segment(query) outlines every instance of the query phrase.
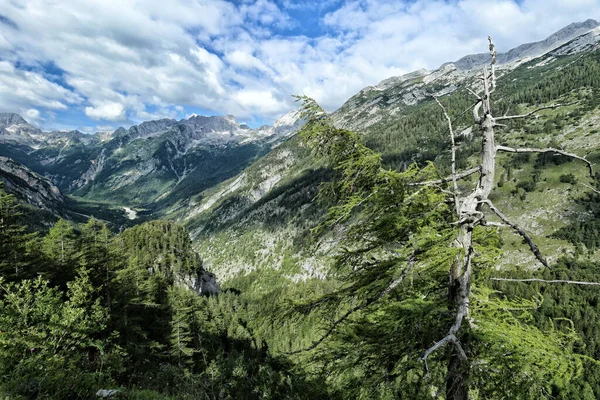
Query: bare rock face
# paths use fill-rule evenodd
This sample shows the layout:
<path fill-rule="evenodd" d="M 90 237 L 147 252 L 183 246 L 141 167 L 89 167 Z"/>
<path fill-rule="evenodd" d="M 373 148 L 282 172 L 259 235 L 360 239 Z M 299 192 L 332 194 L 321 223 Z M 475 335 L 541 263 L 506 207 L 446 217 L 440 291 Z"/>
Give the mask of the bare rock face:
<path fill-rule="evenodd" d="M 24 119 L 19 115 L 15 113 L 0 113 L 0 127 L 5 127 L 15 125 L 27 124 L 27 121 Z"/>
<path fill-rule="evenodd" d="M 64 199 L 58 188 L 52 184 L 49 180 L 32 171 L 28 168 L 7 157 L 0 156 L 0 179 L 3 183 L 6 191 L 16 196 L 30 205 L 50 211 L 54 211 L 64 203 Z"/>
<path fill-rule="evenodd" d="M 39 129 L 30 124 L 23 118 L 19 115 L 14 113 L 0 113 L 0 142 L 9 142 L 22 144 L 34 147 L 38 145 L 43 136 L 43 132 Z"/>
<path fill-rule="evenodd" d="M 129 129 L 129 133 L 133 138 L 142 137 L 142 138 L 147 137 L 164 132 L 168 130 L 178 122 L 173 119 L 161 119 L 159 120 L 147 121 L 140 124 L 132 127 Z"/>
<path fill-rule="evenodd" d="M 200 285 L 199 290 L 196 291 L 200 294 L 206 294 L 208 295 L 217 294 L 221 291 L 219 283 L 218 283 L 214 274 L 207 271 L 204 271 L 200 278 Z"/>
<path fill-rule="evenodd" d="M 194 274 L 183 274 L 176 277 L 175 282 L 180 286 L 182 286 L 200 295 L 204 295 L 208 296 L 217 294 L 221 292 L 220 286 L 215 275 L 205 270 L 201 270 Z"/>

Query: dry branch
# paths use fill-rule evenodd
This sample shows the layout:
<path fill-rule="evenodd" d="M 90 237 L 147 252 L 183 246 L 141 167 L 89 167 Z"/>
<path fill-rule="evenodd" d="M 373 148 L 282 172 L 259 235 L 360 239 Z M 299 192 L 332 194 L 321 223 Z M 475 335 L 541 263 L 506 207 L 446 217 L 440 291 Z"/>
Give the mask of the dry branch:
<path fill-rule="evenodd" d="M 451 143 L 451 177 L 453 185 L 453 194 L 455 201 L 455 206 L 458 215 L 459 202 L 458 204 L 457 197 L 459 193 L 456 174 L 456 147 L 454 133 L 451 119 L 448 114 L 445 107 L 441 103 L 435 95 L 433 98 L 442 110 L 445 117 L 447 121 L 450 135 Z"/>
<path fill-rule="evenodd" d="M 483 122 L 483 116 L 482 118 L 479 114 L 479 110 L 481 107 L 483 103 L 483 99 L 480 99 L 476 104 L 473 109 L 473 115 L 475 123 L 479 125 Z"/>
<path fill-rule="evenodd" d="M 449 334 L 437 342 L 425 352 L 422 358 L 425 364 L 426 371 L 429 372 L 428 364 L 427 363 L 427 359 L 431 353 L 450 342 L 455 346 L 461 359 L 467 360 L 467 356 L 458 339 L 454 334 Z"/>
<path fill-rule="evenodd" d="M 479 95 L 471 89 L 467 87 L 466 90 L 468 91 L 475 96 L 478 100 L 479 101 L 483 100 L 482 99 L 480 95 Z"/>
<path fill-rule="evenodd" d="M 507 225 L 517 232 L 517 233 L 523 237 L 528 244 L 532 252 L 535 256 L 544 266 L 549 268 L 549 265 L 541 253 L 539 249 L 528 234 L 518 225 L 508 220 L 508 218 L 497 209 L 490 200 L 486 199 L 481 201 L 481 203 L 486 204 L 490 209 L 493 212 Z"/>
<path fill-rule="evenodd" d="M 600 282 L 573 281 L 567 280 L 546 280 L 538 278 L 528 278 L 524 279 L 508 278 L 490 278 L 491 280 L 496 281 L 519 282 L 531 282 L 554 283 L 563 283 L 570 284 L 583 285 L 600 286 Z"/>
<path fill-rule="evenodd" d="M 599 194 L 600 194 L 600 190 L 598 190 L 593 187 L 589 185 L 585 184 L 582 183 L 582 185 L 593 191 L 594 193 Z"/>
<path fill-rule="evenodd" d="M 547 106 L 543 106 L 536 109 L 528 113 L 519 115 L 515 115 L 498 117 L 495 118 L 496 121 L 508 120 L 525 118 L 530 116 L 540 111 L 548 109 L 554 109 L 574 104 L 575 103 L 570 103 L 568 104 L 555 104 Z"/>
<path fill-rule="evenodd" d="M 551 148 L 513 148 L 500 145 L 496 147 L 496 151 L 500 151 L 516 153 L 554 153 L 562 155 L 568 157 L 580 160 L 586 163 L 588 167 L 591 177 L 595 176 L 594 175 L 593 170 L 593 166 L 590 161 L 586 159 L 575 154 L 564 151 L 559 149 Z"/>

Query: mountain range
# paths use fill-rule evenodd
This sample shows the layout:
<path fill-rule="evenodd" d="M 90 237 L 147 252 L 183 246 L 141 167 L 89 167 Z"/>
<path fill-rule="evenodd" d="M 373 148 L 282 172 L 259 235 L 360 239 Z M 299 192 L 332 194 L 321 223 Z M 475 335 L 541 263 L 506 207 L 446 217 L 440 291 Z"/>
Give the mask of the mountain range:
<path fill-rule="evenodd" d="M 151 207 L 156 200 L 168 203 L 170 196 L 181 191 L 200 190 L 213 185 L 238 173 L 256 157 L 267 152 L 286 138 L 297 129 L 298 119 L 293 111 L 271 126 L 263 126 L 257 129 L 250 129 L 246 124 L 240 124 L 232 115 L 205 117 L 196 115 L 183 120 L 164 119 L 144 122 L 126 129 L 121 127 L 113 132 L 99 132 L 91 135 L 75 131 L 61 131 L 45 132 L 28 123 L 21 116 L 11 113 L 0 113 L 0 154 L 22 164 L 58 187 L 61 192 L 96 200 L 120 202 L 126 205 Z"/>
<path fill-rule="evenodd" d="M 294 110 L 270 126 L 252 129 L 230 116 L 193 116 L 183 120 L 165 119 L 144 122 L 126 129 L 89 134 L 73 131 L 43 132 L 15 113 L 0 113 L 0 176 L 7 190 L 34 206 L 68 217 L 69 211 L 91 216 L 101 208 L 103 218 L 112 219 L 118 225 L 128 218 L 137 218 L 130 223 L 161 217 L 176 220 L 190 228 L 194 244 L 209 269 L 225 280 L 257 270 L 276 270 L 291 280 L 325 276 L 336 240 L 335 230 L 326 235 L 316 250 L 310 239 L 310 231 L 323 217 L 324 205 L 314 201 L 320 183 L 330 178 L 331 171 L 305 148 L 295 133 L 302 125 L 299 113 Z M 362 132 L 368 145 L 382 152 L 386 165 L 392 168 L 404 168 L 414 162 L 421 164 L 431 161 L 442 166 L 448 159 L 448 140 L 443 128 L 443 120 L 432 122 L 432 116 L 440 112 L 430 97 L 450 98 L 456 107 L 472 103 L 467 87 L 477 91 L 480 85 L 477 76 L 489 61 L 489 53 L 464 56 L 433 71 L 421 70 L 384 80 L 357 93 L 331 114 L 337 126 Z M 590 154 L 600 148 L 595 127 L 600 119 L 599 109 L 586 106 L 596 98 L 596 83 L 582 83 L 577 68 L 587 68 L 585 63 L 598 57 L 597 46 L 600 40 L 599 22 L 588 20 L 570 25 L 539 42 L 525 44 L 498 55 L 499 92 L 507 99 L 525 109 L 533 105 L 568 99 L 579 102 L 563 114 L 548 114 L 524 127 L 513 128 L 502 134 L 501 141 L 508 143 L 546 143 L 557 140 L 572 151 Z M 566 209 L 562 198 L 565 187 L 558 182 L 558 176 L 567 173 L 579 174 L 574 165 L 563 166 L 536 182 L 539 190 L 526 193 L 531 203 L 538 195 L 549 201 L 551 211 L 542 215 L 523 195 L 523 190 L 511 179 L 526 178 L 535 170 L 535 160 L 526 161 L 516 167 L 506 159 L 503 175 L 508 184 L 499 187 L 499 204 L 522 211 L 513 213 L 540 241 L 551 257 L 574 248 L 568 242 L 551 237 L 552 233 L 568 226 L 572 219 L 584 219 L 587 211 L 581 207 Z M 475 140 L 461 144 L 462 162 L 468 164 L 469 158 L 478 151 Z M 469 134 L 472 124 L 454 109 L 458 132 Z M 548 95 L 544 85 L 559 73 L 566 81 Z M 505 262 L 527 262 L 529 257 L 510 250 Z M 588 189 L 579 186 L 569 188 L 569 197 L 582 197 Z M 537 98 L 530 98 L 527 93 L 536 93 Z M 138 212 L 125 214 L 125 208 Z"/>

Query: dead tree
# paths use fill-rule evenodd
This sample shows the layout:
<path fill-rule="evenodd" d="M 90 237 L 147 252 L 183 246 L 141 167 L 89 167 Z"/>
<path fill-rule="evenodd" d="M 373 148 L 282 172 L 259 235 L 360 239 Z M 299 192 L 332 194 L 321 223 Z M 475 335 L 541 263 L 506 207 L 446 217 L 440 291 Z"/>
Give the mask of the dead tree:
<path fill-rule="evenodd" d="M 540 110 L 558 108 L 560 104 L 541 107 L 526 114 L 494 117 L 490 97 L 496 86 L 495 72 L 496 52 L 491 37 L 488 37 L 490 44 L 491 66 L 483 68 L 481 79 L 483 84 L 483 94 L 478 94 L 470 90 L 478 98 L 473 110 L 474 122 L 480 127 L 482 138 L 482 147 L 481 164 L 476 168 L 463 172 L 456 172 L 456 147 L 452 122 L 446 110 L 436 97 L 434 98 L 441 108 L 448 123 L 452 148 L 452 174 L 449 179 L 428 183 L 435 184 L 452 181 L 452 195 L 458 222 L 458 235 L 455 242 L 458 252 L 450 268 L 449 275 L 449 300 L 455 314 L 454 321 L 446 336 L 432 345 L 422 356 L 427 368 L 427 358 L 435 351 L 447 345 L 453 346 L 448 365 L 448 375 L 446 385 L 446 399 L 461 400 L 468 400 L 470 363 L 465 348 L 469 345 L 460 339 L 461 328 L 469 322 L 469 305 L 471 293 L 473 246 L 473 230 L 478 226 L 495 226 L 508 227 L 525 239 L 531 251 L 542 265 L 548 267 L 548 263 L 526 231 L 517 224 L 511 221 L 490 201 L 489 196 L 494 186 L 497 152 L 526 153 L 555 153 L 585 162 L 593 176 L 592 164 L 584 158 L 555 148 L 512 148 L 495 144 L 494 128 L 505 127 L 499 121 L 530 117 Z M 474 189 L 468 194 L 462 194 L 456 181 L 479 172 L 479 179 Z M 486 216 L 491 213 L 498 217 L 503 223 L 487 222 Z"/>

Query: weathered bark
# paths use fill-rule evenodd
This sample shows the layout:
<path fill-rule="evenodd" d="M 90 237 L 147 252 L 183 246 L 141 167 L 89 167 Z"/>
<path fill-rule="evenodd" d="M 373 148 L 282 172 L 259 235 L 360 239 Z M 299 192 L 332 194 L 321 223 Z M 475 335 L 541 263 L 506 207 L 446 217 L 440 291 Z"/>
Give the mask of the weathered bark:
<path fill-rule="evenodd" d="M 475 107 L 475 122 L 480 124 L 482 132 L 482 158 L 480 168 L 480 176 L 476 187 L 466 198 L 459 199 L 458 216 L 460 223 L 457 245 L 459 253 L 455 259 L 450 273 L 449 300 L 456 313 L 456 317 L 453 329 L 464 349 L 469 347 L 465 337 L 458 332 L 464 322 L 468 325 L 470 295 L 471 295 L 473 245 L 472 237 L 473 231 L 483 218 L 482 207 L 482 200 L 487 199 L 494 186 L 496 149 L 494 134 L 494 122 L 491 112 L 489 98 L 489 89 L 487 75 L 487 69 L 484 69 L 484 96 L 481 100 L 481 105 L 483 109 L 483 117 L 478 116 L 480 107 Z M 446 399 L 463 400 L 468 400 L 468 380 L 470 367 L 468 358 L 461 357 L 453 352 L 449 360 L 446 393 Z"/>

